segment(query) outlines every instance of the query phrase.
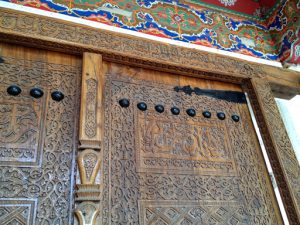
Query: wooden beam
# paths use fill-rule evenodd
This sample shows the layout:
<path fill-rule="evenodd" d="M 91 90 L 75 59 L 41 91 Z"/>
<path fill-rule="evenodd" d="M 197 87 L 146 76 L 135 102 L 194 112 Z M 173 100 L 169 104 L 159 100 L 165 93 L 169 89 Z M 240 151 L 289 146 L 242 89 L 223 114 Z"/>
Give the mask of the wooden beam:
<path fill-rule="evenodd" d="M 17 43 L 33 47 L 45 48 L 49 50 L 61 51 L 73 54 L 81 54 L 88 51 L 102 54 L 104 60 L 110 61 L 162 71 L 185 75 L 242 84 L 245 78 L 257 78 L 270 79 L 272 82 L 300 89 L 300 73 L 290 71 L 260 64 L 247 62 L 247 61 L 206 52 L 195 49 L 191 49 L 163 43 L 142 38 L 89 27 L 65 21 L 32 14 L 0 8 L 0 37 L 3 41 Z"/>
<path fill-rule="evenodd" d="M 82 81 L 81 99 L 80 122 L 79 138 L 80 144 L 80 148 L 84 149 L 89 148 L 96 149 L 100 149 L 101 141 L 102 122 L 101 118 L 102 102 L 103 95 L 102 91 L 104 82 L 104 77 L 102 73 L 102 56 L 97 54 L 89 53 L 84 53 L 83 56 Z"/>
<path fill-rule="evenodd" d="M 81 102 L 80 112 L 79 135 L 80 148 L 77 160 L 77 163 L 80 179 L 76 179 L 76 207 L 75 214 L 78 220 L 79 225 L 92 225 L 96 224 L 96 217 L 100 209 L 99 205 L 101 193 L 101 182 L 97 178 L 97 177 L 101 171 L 102 159 L 102 153 L 101 149 L 103 137 L 103 123 L 104 119 L 103 102 L 104 78 L 102 56 L 98 54 L 90 53 L 83 53 L 82 81 Z"/>

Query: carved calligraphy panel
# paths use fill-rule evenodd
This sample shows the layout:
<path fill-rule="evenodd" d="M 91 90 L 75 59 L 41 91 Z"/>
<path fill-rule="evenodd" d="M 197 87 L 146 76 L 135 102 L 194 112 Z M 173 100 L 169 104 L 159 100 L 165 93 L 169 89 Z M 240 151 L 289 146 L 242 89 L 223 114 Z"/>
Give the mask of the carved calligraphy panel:
<path fill-rule="evenodd" d="M 0 136 L 0 161 L 8 166 L 19 165 L 27 166 L 28 165 L 36 165 L 40 162 L 42 139 L 42 130 L 43 132 L 42 123 L 42 114 L 44 114 L 45 106 L 45 101 L 40 101 L 41 105 L 33 105 L 26 99 L 22 98 L 18 101 L 10 100 L 7 96 L 3 96 L 3 99 L 0 104 L 0 127 L 1 131 Z"/>
<path fill-rule="evenodd" d="M 0 44 L 3 56 L 4 62 L 0 64 L 0 194 L 0 224 L 24 224 L 28 225 L 41 224 L 55 224 L 63 225 L 72 224 L 73 196 L 74 163 L 76 146 L 75 142 L 78 107 L 79 93 L 79 80 L 81 72 L 80 60 L 66 55 Z M 16 96 L 8 95 L 7 88 L 11 85 L 17 85 L 22 89 L 21 93 Z M 29 95 L 30 91 L 34 86 L 43 90 L 44 94 L 41 98 L 34 98 Z M 57 90 L 63 92 L 64 98 L 61 102 L 54 101 L 51 97 L 51 93 Z"/>
<path fill-rule="evenodd" d="M 166 171 L 170 172 L 174 171 L 178 174 L 192 174 L 196 171 L 208 174 L 217 173 L 227 173 L 230 175 L 235 173 L 235 164 L 232 156 L 231 149 L 228 145 L 228 136 L 224 124 L 219 124 L 215 121 L 209 122 L 201 116 L 197 116 L 192 120 L 186 117 L 180 118 L 172 116 L 171 113 L 162 115 L 155 112 L 154 108 L 143 112 L 135 108 L 136 127 L 134 128 L 137 132 L 135 149 L 140 149 L 136 151 L 137 163 L 137 171 L 142 172 L 152 171 L 155 173 L 161 173 Z"/>
<path fill-rule="evenodd" d="M 105 104 L 103 166 L 102 182 L 103 186 L 102 200 L 100 204 L 101 209 L 95 224 L 124 224 L 129 225 L 144 224 L 162 225 L 181 224 L 219 224 L 268 225 L 283 224 L 271 184 L 251 121 L 250 115 L 246 104 L 234 103 L 206 96 L 188 95 L 174 91 L 174 86 L 178 86 L 180 78 L 157 72 L 132 68 L 108 63 L 105 85 Z M 198 112 L 195 117 L 189 117 L 185 110 L 192 107 Z M 123 107 L 119 104 L 119 100 L 125 98 L 131 103 L 128 107 Z M 137 108 L 138 102 L 146 102 L 147 110 L 143 111 Z M 186 78 L 188 82 L 204 86 L 203 81 Z M 174 115 L 170 110 L 174 105 L 181 110 L 179 115 Z M 155 111 L 155 106 L 159 104 L 163 105 L 165 110 L 161 113 Z M 201 113 L 206 110 L 212 113 L 211 118 L 204 118 Z M 219 120 L 216 114 L 221 111 L 227 116 L 224 120 Z M 241 118 L 237 123 L 230 118 L 235 114 Z"/>

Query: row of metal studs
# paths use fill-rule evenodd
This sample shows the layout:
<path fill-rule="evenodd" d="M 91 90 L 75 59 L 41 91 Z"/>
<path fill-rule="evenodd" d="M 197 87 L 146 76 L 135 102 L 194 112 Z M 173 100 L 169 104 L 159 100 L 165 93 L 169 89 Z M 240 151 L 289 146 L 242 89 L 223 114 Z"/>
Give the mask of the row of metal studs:
<path fill-rule="evenodd" d="M 10 95 L 14 96 L 18 96 L 22 91 L 20 87 L 16 85 L 12 85 L 7 88 L 7 93 Z M 32 88 L 29 93 L 33 98 L 41 98 L 44 94 L 44 92 L 39 88 Z M 64 99 L 64 94 L 62 92 L 58 91 L 53 91 L 51 94 L 52 99 L 56 101 L 60 101 Z"/>
<path fill-rule="evenodd" d="M 130 103 L 128 99 L 120 99 L 119 102 L 120 106 L 125 108 L 129 107 Z M 139 102 L 136 107 L 142 111 L 148 110 L 147 109 L 147 104 L 144 102 Z M 187 114 L 192 117 L 196 116 L 196 110 L 191 108 L 190 108 L 186 110 L 186 112 Z M 179 115 L 180 113 L 180 109 L 176 107 L 173 107 L 170 109 L 173 115 Z M 156 105 L 155 108 L 156 111 L 160 113 L 164 112 L 164 106 L 162 105 Z M 220 120 L 224 120 L 226 117 L 225 113 L 221 112 L 219 112 L 218 111 L 217 116 Z M 201 114 L 206 118 L 211 118 L 211 114 L 209 111 L 205 111 Z M 231 117 L 233 121 L 238 122 L 239 120 L 239 116 L 237 115 L 232 115 Z"/>

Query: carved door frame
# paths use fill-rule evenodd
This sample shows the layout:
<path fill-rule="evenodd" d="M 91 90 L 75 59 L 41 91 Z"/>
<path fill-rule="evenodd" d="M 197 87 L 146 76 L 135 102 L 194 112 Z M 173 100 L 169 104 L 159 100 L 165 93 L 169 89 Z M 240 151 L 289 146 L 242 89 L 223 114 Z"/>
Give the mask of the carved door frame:
<path fill-rule="evenodd" d="M 36 15 L 0 8 L 0 37 L 2 41 L 32 47 L 36 47 L 79 55 L 83 55 L 82 95 L 81 102 L 80 125 L 79 139 L 81 143 L 78 164 L 79 170 L 85 170 L 84 160 L 88 159 L 94 165 L 88 177 L 82 171 L 81 178 L 82 183 L 78 187 L 76 198 L 82 202 L 75 212 L 81 224 L 87 223 L 83 212 L 90 208 L 94 208 L 93 213 L 88 215 L 88 220 L 92 223 L 98 211 L 91 199 L 99 198 L 98 186 L 95 182 L 95 175 L 99 169 L 101 160 L 100 150 L 103 127 L 101 123 L 102 119 L 102 83 L 103 75 L 101 71 L 102 60 L 166 72 L 238 84 L 247 92 L 258 123 L 283 201 L 290 224 L 300 224 L 300 171 L 298 163 L 273 96 L 271 84 L 279 85 L 281 83 L 288 86 L 285 90 L 291 89 L 292 94 L 299 93 L 300 88 L 298 75 L 278 68 L 251 63 L 245 61 L 203 52 L 197 50 L 174 46 L 135 37 L 87 27 L 68 22 Z M 277 79 L 279 75 L 288 76 L 290 80 Z M 87 65 L 99 65 L 93 68 Z M 97 90 L 93 94 L 91 90 Z"/>

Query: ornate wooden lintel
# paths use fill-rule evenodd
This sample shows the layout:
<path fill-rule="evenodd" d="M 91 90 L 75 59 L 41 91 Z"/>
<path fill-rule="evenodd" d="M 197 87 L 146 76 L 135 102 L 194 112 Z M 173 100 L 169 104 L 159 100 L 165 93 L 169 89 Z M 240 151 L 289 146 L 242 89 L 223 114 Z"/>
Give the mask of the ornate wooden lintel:
<path fill-rule="evenodd" d="M 292 146 L 287 133 L 278 108 L 275 101 L 270 84 L 266 80 L 254 78 L 249 81 L 247 89 L 246 90 L 249 94 L 250 99 L 264 142 L 274 173 L 290 224 L 292 225 L 300 224 L 300 168 Z"/>
<path fill-rule="evenodd" d="M 81 54 L 84 52 L 92 52 L 102 54 L 104 60 L 126 64 L 184 75 L 192 76 L 236 83 L 243 83 L 244 79 L 255 77 L 271 79 L 275 83 L 288 85 L 300 88 L 299 82 L 300 78 L 299 74 L 286 70 L 264 65 L 253 63 L 238 59 L 201 51 L 196 49 L 191 49 L 163 43 L 113 32 L 98 29 L 76 24 L 56 19 L 0 8 L 0 37 L 3 41 L 23 44 L 28 46 L 44 48 L 51 50 L 60 51 L 73 54 Z"/>

